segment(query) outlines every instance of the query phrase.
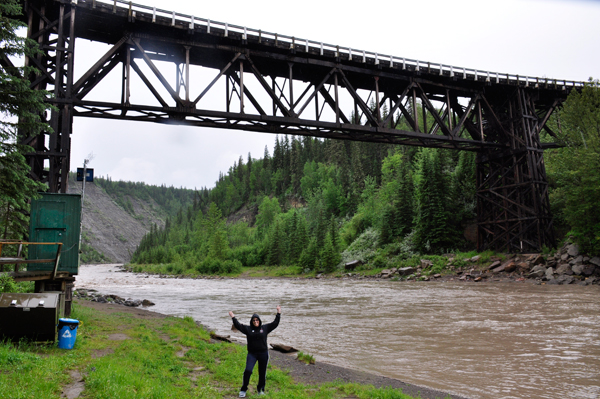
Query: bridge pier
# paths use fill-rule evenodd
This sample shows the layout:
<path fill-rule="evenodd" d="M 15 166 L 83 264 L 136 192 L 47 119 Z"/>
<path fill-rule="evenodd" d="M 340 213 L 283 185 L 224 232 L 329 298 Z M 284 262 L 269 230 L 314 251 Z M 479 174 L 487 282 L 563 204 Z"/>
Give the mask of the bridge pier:
<path fill-rule="evenodd" d="M 535 105 L 536 96 L 535 92 L 514 88 L 511 93 L 506 93 L 491 105 L 489 121 L 494 121 L 486 129 L 485 134 L 493 137 L 509 149 L 479 151 L 477 158 L 477 204 L 478 226 L 478 250 L 494 249 L 509 252 L 540 251 L 544 246 L 552 248 L 556 244 L 553 230 L 543 152 L 539 134 L 545 123 L 558 104 L 557 102 L 541 112 Z M 542 114 L 537 115 L 536 110 Z"/>
<path fill-rule="evenodd" d="M 28 38 L 36 41 L 42 51 L 34 56 L 26 58 L 26 65 L 35 67 L 41 71 L 40 75 L 30 75 L 31 87 L 40 90 L 49 90 L 53 97 L 52 102 L 54 106 L 50 111 L 50 118 L 44 117 L 52 129 L 36 136 L 24 131 L 19 132 L 20 143 L 31 146 L 34 151 L 26 155 L 32 176 L 37 180 L 49 184 L 48 192 L 59 193 L 66 193 L 70 166 L 70 144 L 73 121 L 73 106 L 72 97 L 75 33 L 75 22 L 76 8 L 68 3 L 57 3 L 50 1 L 35 2 L 25 1 L 23 10 L 26 16 L 28 27 Z"/>

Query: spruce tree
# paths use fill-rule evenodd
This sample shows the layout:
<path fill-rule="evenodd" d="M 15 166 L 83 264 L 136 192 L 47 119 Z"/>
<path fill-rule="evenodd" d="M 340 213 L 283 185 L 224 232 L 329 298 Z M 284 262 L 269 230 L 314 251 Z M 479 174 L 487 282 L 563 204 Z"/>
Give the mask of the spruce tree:
<path fill-rule="evenodd" d="M 36 70 L 31 67 L 14 67 L 9 57 L 33 56 L 38 50 L 34 41 L 20 37 L 17 33 L 17 29 L 27 26 L 17 19 L 21 13 L 20 1 L 14 0 L 5 0 L 0 3 L 0 112 L 3 117 L 0 121 L 0 237 L 6 239 L 22 239 L 27 234 L 29 219 L 28 215 L 30 199 L 36 197 L 38 192 L 44 190 L 46 186 L 32 180 L 28 175 L 30 170 L 23 155 L 33 149 L 29 147 L 18 144 L 19 131 L 29 136 L 34 136 L 43 131 L 51 130 L 41 116 L 48 106 L 45 102 L 47 92 L 31 89 L 27 76 L 35 76 Z"/>
<path fill-rule="evenodd" d="M 422 151 L 421 168 L 421 173 L 418 191 L 418 214 L 417 216 L 415 242 L 420 251 L 436 253 L 446 249 L 450 249 L 454 244 L 452 237 L 452 229 L 449 220 L 446 177 L 443 174 L 443 164 L 440 156 L 437 150 L 431 149 L 426 149 Z"/>
<path fill-rule="evenodd" d="M 396 202 L 396 213 L 395 236 L 402 238 L 412 230 L 414 223 L 414 185 L 410 162 L 403 156 L 400 168 L 399 185 L 399 190 Z"/>

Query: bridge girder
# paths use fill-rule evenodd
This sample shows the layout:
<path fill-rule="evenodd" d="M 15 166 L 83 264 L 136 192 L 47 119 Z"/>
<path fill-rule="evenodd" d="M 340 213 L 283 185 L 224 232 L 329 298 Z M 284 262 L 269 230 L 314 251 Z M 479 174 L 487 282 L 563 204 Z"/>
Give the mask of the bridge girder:
<path fill-rule="evenodd" d="M 227 26 L 190 25 L 150 12 L 134 12 L 129 8 L 92 0 L 25 0 L 24 5 L 29 37 L 37 41 L 44 53 L 26 61 L 40 69 L 41 74 L 31 77 L 32 88 L 52 91 L 50 123 L 54 131 L 42 136 L 29 137 L 24 133 L 21 140 L 35 149 L 28 157 L 34 178 L 48 182 L 51 192 L 66 191 L 73 117 L 77 116 L 199 126 L 428 147 L 477 151 L 477 166 L 479 247 L 521 251 L 554 245 L 542 146 L 538 136 L 551 114 L 566 96 L 569 90 L 552 82 L 505 78 L 455 72 L 441 65 L 396 63 L 379 59 L 311 47 L 295 42 L 279 42 L 278 38 L 227 30 Z M 107 44 L 107 49 L 88 70 L 74 79 L 75 37 Z M 120 85 L 109 101 L 94 96 L 108 76 L 119 75 Z M 166 65 L 175 66 L 175 76 L 166 76 Z M 197 72 L 198 68 L 214 70 L 212 77 Z"/>

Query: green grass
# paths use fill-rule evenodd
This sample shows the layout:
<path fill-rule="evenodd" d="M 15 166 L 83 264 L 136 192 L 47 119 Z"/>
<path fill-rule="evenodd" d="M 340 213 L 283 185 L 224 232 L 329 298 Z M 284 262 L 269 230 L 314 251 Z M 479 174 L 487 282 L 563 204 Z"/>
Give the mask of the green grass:
<path fill-rule="evenodd" d="M 307 353 L 299 352 L 298 351 L 297 358 L 297 359 L 307 364 L 315 364 L 315 361 L 314 356 L 311 355 Z"/>
<path fill-rule="evenodd" d="M 210 334 L 190 318 L 139 319 L 124 313 L 105 314 L 75 303 L 72 317 L 81 321 L 73 350 L 59 350 L 55 344 L 15 343 L 0 342 L 0 399 L 43 399 L 60 398 L 64 387 L 73 382 L 72 372 L 78 372 L 84 380 L 85 389 L 79 397 L 87 399 L 97 399 L 228 398 L 237 396 L 246 356 L 245 347 L 222 342 L 210 343 Z M 355 384 L 334 383 L 317 386 L 296 384 L 286 371 L 270 366 L 267 376 L 267 390 L 270 398 L 315 398 L 332 399 L 352 397 L 363 399 L 411 399 L 398 390 L 381 389 Z M 111 334 L 124 334 L 130 339 L 122 340 L 111 340 Z M 251 378 L 251 387 L 257 384 L 257 372 Z M 250 391 L 250 398 L 256 396 Z"/>
<path fill-rule="evenodd" d="M 468 252 L 457 252 L 451 255 L 415 255 L 407 258 L 393 255 L 389 256 L 382 253 L 375 257 L 381 262 L 365 263 L 349 273 L 370 276 L 379 274 L 383 269 L 409 267 L 420 267 L 421 259 L 431 260 L 433 265 L 422 270 L 422 276 L 431 276 L 439 273 L 443 275 L 454 274 L 457 269 L 466 267 L 484 270 L 496 259 L 504 260 L 507 255 L 489 251 L 481 252 L 472 251 Z M 222 273 L 217 275 L 229 277 L 248 277 L 253 278 L 276 277 L 301 277 L 305 278 L 314 277 L 317 273 L 313 270 L 305 272 L 300 266 L 290 265 L 282 265 L 280 266 L 267 266 L 243 267 L 239 270 L 231 273 Z M 194 267 L 186 268 L 172 262 L 171 264 L 154 264 L 144 265 L 132 264 L 125 266 L 130 272 L 169 275 L 179 275 L 191 278 L 207 276 L 199 273 Z M 349 272 L 339 269 L 327 275 L 334 277 L 339 277 Z M 469 260 L 476 255 L 481 257 L 476 263 Z M 380 261 L 385 258 L 385 261 Z"/>

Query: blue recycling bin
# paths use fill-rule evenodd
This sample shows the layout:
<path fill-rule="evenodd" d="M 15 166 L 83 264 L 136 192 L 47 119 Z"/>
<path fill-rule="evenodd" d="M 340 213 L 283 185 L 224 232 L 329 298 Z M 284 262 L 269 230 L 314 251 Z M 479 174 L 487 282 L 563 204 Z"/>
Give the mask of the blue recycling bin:
<path fill-rule="evenodd" d="M 58 326 L 58 347 L 62 349 L 72 349 L 76 341 L 76 337 L 79 321 L 75 319 L 65 318 L 60 318 Z"/>

